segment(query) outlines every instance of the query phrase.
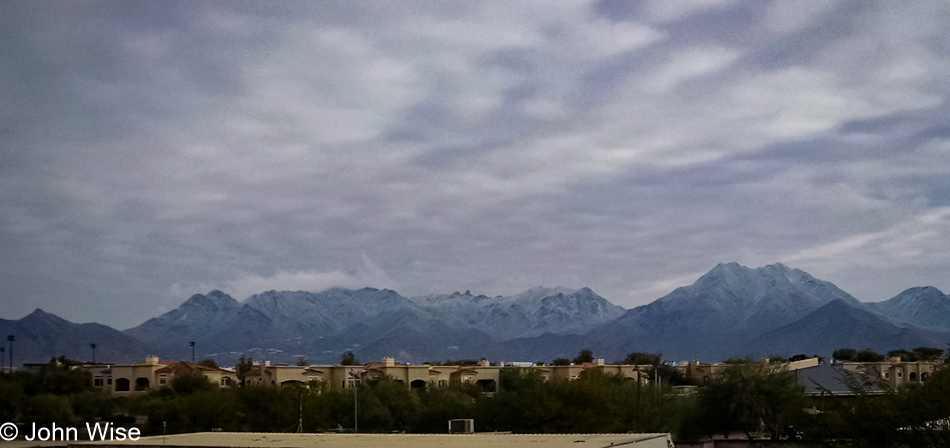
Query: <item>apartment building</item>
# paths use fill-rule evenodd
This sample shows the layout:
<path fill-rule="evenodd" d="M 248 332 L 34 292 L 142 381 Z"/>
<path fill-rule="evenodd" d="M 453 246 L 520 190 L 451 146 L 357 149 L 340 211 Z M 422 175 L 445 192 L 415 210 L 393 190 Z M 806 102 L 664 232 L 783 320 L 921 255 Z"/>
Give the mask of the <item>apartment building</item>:
<path fill-rule="evenodd" d="M 921 361 L 907 362 L 898 357 L 892 357 L 880 362 L 845 362 L 839 363 L 845 370 L 860 372 L 871 377 L 880 377 L 890 388 L 895 389 L 905 385 L 925 383 L 937 368 L 937 363 L 930 361 Z"/>
<path fill-rule="evenodd" d="M 158 357 L 148 356 L 143 362 L 135 364 L 84 364 L 77 367 L 88 372 L 92 377 L 92 385 L 117 395 L 126 395 L 161 387 L 169 384 L 174 378 L 187 375 L 199 375 L 209 379 L 212 383 L 227 386 L 237 379 L 234 372 L 230 370 L 206 366 L 183 361 L 160 361 Z"/>

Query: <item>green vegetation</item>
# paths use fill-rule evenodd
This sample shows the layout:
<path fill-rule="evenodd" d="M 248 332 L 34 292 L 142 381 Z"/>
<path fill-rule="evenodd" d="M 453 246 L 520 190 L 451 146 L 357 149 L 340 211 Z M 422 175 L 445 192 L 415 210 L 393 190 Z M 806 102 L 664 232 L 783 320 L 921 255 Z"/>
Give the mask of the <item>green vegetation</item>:
<path fill-rule="evenodd" d="M 388 377 L 363 383 L 357 394 L 360 431 L 443 433 L 449 418 L 474 418 L 478 431 L 510 431 L 522 433 L 671 432 L 681 441 L 698 440 L 717 435 L 801 440 L 819 446 L 859 447 L 864 446 L 901 447 L 950 446 L 947 418 L 950 414 L 950 369 L 938 370 L 925 381 L 881 394 L 871 394 L 855 384 L 852 397 L 805 397 L 792 372 L 785 372 L 766 360 L 733 360 L 721 375 L 700 387 L 683 389 L 673 386 L 683 380 L 656 355 L 632 352 L 626 359 L 649 366 L 649 380 L 642 383 L 588 369 L 577 380 L 546 380 L 541 369 L 504 369 L 500 376 L 500 392 L 485 395 L 476 385 L 456 385 L 414 390 Z M 165 422 L 168 434 L 221 428 L 226 431 L 290 432 L 296 430 L 301 408 L 305 432 L 334 431 L 353 428 L 354 392 L 350 390 L 329 390 L 323 382 L 275 387 L 219 387 L 200 376 L 180 376 L 161 388 L 131 397 L 112 397 L 89 386 L 89 375 L 71 369 L 62 358 L 34 372 L 0 373 L 0 420 L 71 425 L 102 419 L 127 425 L 144 416 L 146 423 L 137 425 L 146 434 L 161 434 Z M 908 352 L 941 357 L 943 355 L 916 349 Z M 855 359 L 861 351 L 843 354 Z"/>
<path fill-rule="evenodd" d="M 64 357 L 52 360 L 36 372 L 19 372 L 0 374 L 0 421 L 26 421 L 40 423 L 58 423 L 64 425 L 71 425 L 100 418 L 110 419 L 115 417 L 115 401 L 108 394 L 96 389 L 89 387 L 90 377 L 88 373 L 70 369 L 68 362 Z"/>
<path fill-rule="evenodd" d="M 348 351 L 342 355 L 340 363 L 342 365 L 356 365 L 360 364 L 354 353 L 352 351 Z"/>

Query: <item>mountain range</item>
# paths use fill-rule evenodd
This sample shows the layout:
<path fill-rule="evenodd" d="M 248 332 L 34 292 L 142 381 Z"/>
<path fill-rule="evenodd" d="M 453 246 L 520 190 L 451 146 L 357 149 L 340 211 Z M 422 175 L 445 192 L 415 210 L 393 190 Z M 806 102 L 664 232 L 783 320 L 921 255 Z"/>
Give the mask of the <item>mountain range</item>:
<path fill-rule="evenodd" d="M 290 363 L 302 358 L 315 363 L 334 363 L 349 349 L 368 362 L 390 355 L 404 362 L 481 358 L 514 361 L 548 361 L 557 357 L 571 357 L 585 347 L 608 361 L 622 360 L 628 352 L 662 353 L 665 359 L 717 361 L 731 357 L 807 354 L 829 355 L 836 347 L 873 348 L 880 351 L 925 346 L 944 348 L 950 340 L 950 298 L 934 287 L 911 288 L 884 302 L 863 303 L 833 284 L 815 278 L 801 270 L 778 264 L 752 269 L 733 263 L 719 264 L 690 286 L 681 287 L 647 305 L 625 310 L 588 289 L 534 288 L 514 296 L 473 295 L 470 291 L 407 298 L 392 290 L 368 288 L 353 290 L 336 287 L 319 293 L 300 291 L 266 291 L 240 302 L 220 291 L 194 295 L 173 310 L 122 332 L 99 324 L 75 324 L 39 310 L 19 320 L 0 320 L 0 334 L 16 334 L 17 363 L 46 361 L 61 354 L 74 359 L 90 359 L 89 343 L 97 343 L 99 360 L 130 363 L 152 353 L 162 358 L 190 359 L 192 341 L 198 357 L 232 365 L 240 356 Z"/>

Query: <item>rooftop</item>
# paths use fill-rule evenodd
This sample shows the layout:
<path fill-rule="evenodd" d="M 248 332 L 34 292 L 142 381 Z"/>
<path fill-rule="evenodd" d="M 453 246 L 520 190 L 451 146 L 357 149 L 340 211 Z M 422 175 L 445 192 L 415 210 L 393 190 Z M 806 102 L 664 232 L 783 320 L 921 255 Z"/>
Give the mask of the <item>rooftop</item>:
<path fill-rule="evenodd" d="M 463 448 L 493 447 L 544 446 L 548 448 L 577 448 L 579 442 L 585 442 L 584 448 L 596 448 L 620 445 L 633 445 L 639 448 L 668 448 L 669 434 L 539 434 L 524 435 L 489 433 L 477 434 L 312 434 L 204 432 L 178 435 L 143 437 L 136 441 L 111 441 L 70 443 L 69 448 L 115 447 L 120 446 L 151 447 L 224 447 L 247 448 L 265 447 L 282 448 L 349 448 L 353 447 L 424 448 L 458 447 Z"/>

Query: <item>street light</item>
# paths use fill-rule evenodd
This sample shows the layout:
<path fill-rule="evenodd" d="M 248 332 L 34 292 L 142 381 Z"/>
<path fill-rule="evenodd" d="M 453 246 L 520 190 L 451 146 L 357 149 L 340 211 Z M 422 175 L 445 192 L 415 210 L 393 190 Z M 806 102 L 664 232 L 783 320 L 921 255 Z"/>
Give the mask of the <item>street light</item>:
<path fill-rule="evenodd" d="M 0 347 L 0 372 L 5 372 L 5 360 L 6 362 L 5 355 L 5 349 L 4 347 Z"/>
<path fill-rule="evenodd" d="M 192 341 L 189 343 L 192 349 L 192 362 L 194 365 L 195 361 L 195 350 L 196 342 L 194 341 Z"/>
<path fill-rule="evenodd" d="M 97 346 L 96 343 L 92 343 L 91 342 L 90 347 L 92 350 L 92 363 L 95 364 L 96 362 L 96 350 Z"/>

